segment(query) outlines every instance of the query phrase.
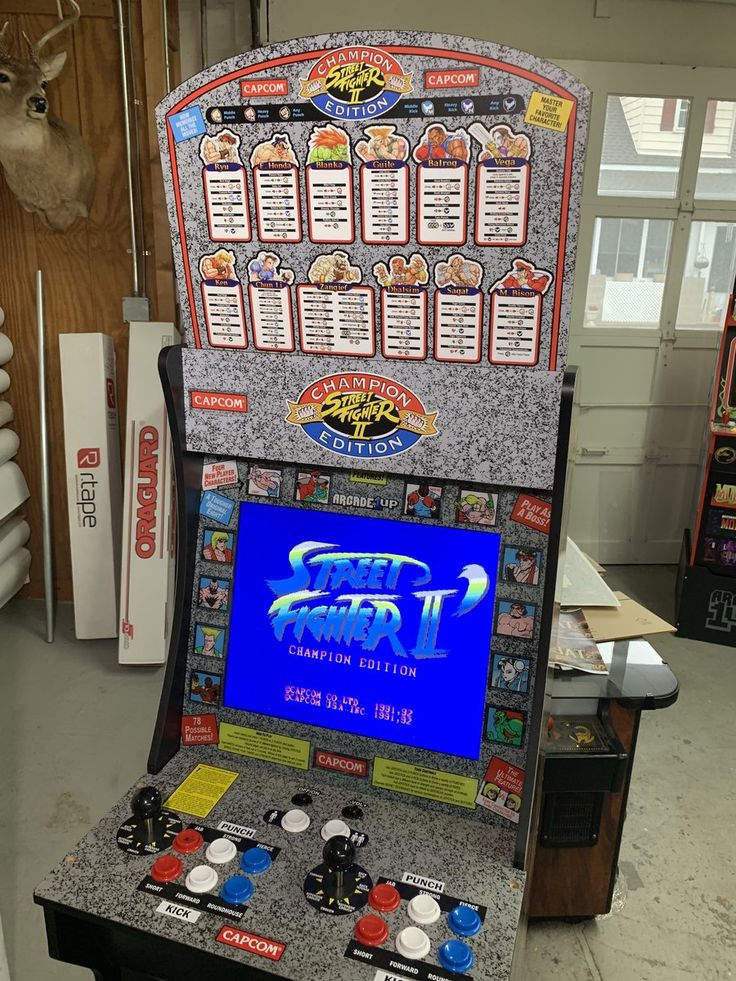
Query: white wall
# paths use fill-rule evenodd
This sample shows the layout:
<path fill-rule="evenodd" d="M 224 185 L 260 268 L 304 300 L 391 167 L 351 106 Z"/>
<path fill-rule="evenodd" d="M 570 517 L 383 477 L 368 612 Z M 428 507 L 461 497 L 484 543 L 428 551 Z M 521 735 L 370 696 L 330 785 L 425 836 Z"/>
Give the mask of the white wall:
<path fill-rule="evenodd" d="M 722 2 L 671 0 L 526 0 L 512 4 L 507 0 L 467 0 L 463 3 L 442 0 L 358 0 L 268 0 L 268 37 L 271 42 L 322 33 L 368 29 L 400 29 L 445 32 L 504 43 L 550 60 L 594 60 L 727 67 L 736 66 L 736 6 Z"/>

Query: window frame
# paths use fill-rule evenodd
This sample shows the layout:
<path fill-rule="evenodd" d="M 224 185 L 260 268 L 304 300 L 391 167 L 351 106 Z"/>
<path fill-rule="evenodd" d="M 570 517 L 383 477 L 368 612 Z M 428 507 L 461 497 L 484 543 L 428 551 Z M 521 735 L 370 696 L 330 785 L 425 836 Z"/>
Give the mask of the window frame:
<path fill-rule="evenodd" d="M 637 346 L 657 340 L 670 342 L 680 347 L 703 347 L 717 344 L 721 332 L 713 328 L 675 328 L 685 268 L 692 221 L 736 222 L 736 200 L 696 199 L 695 191 L 709 100 L 733 101 L 733 72 L 728 69 L 706 69 L 677 66 L 575 61 L 561 64 L 591 89 L 591 106 L 581 207 L 576 268 L 571 315 L 571 334 L 587 346 L 597 341 L 608 344 L 617 339 L 624 344 Z M 596 218 L 625 218 L 664 219 L 673 222 L 659 327 L 602 327 L 585 325 L 585 310 Z M 674 198 L 599 195 L 597 189 L 602 153 L 607 100 L 612 96 L 622 96 L 688 99 L 689 105 L 677 191 Z"/>

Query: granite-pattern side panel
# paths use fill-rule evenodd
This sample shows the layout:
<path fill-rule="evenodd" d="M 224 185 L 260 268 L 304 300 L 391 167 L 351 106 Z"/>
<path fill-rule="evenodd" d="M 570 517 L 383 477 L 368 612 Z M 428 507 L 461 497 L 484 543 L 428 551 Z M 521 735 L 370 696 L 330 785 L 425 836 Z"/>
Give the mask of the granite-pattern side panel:
<path fill-rule="evenodd" d="M 552 487 L 562 380 L 561 372 L 535 372 L 522 369 L 479 366 L 472 374 L 460 366 L 428 363 L 418 373 L 412 365 L 394 363 L 385 367 L 385 376 L 407 386 L 421 399 L 427 412 L 437 412 L 437 435 L 423 438 L 404 453 L 378 459 L 342 456 L 314 442 L 297 425 L 286 423 L 287 400 L 296 401 L 305 388 L 328 373 L 369 371 L 359 359 L 325 359 L 304 355 L 275 355 L 257 362 L 241 354 L 183 349 L 186 404 L 187 449 L 197 452 L 276 460 L 297 460 L 323 466 L 368 468 L 391 473 L 405 473 L 545 489 Z M 191 408 L 191 390 L 247 394 L 249 411 L 243 413 Z"/>

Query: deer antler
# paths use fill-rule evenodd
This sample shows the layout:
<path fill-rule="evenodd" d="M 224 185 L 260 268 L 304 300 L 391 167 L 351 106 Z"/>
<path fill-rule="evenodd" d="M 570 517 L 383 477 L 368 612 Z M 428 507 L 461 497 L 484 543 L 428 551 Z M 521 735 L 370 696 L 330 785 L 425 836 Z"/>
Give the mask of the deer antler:
<path fill-rule="evenodd" d="M 29 47 L 32 60 L 38 62 L 41 50 L 51 39 L 68 28 L 80 18 L 80 8 L 76 0 L 69 0 L 72 10 L 71 14 L 67 17 L 61 20 L 53 27 L 43 34 L 41 38 L 35 43 L 30 40 L 24 31 L 23 36 Z M 57 0 L 57 5 L 60 10 L 61 5 Z"/>
<path fill-rule="evenodd" d="M 0 31 L 0 56 L 7 55 L 9 54 L 8 38 L 6 37 L 9 26 L 9 22 L 7 20 Z"/>

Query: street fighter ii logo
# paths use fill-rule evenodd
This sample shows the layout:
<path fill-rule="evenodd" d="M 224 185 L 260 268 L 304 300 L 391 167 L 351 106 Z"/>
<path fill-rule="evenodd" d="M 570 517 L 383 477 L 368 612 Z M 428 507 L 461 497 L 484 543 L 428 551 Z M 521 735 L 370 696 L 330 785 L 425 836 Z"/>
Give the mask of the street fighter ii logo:
<path fill-rule="evenodd" d="M 423 403 L 410 389 L 392 379 L 366 372 L 342 372 L 319 379 L 305 388 L 296 402 L 287 401 L 289 411 L 285 421 L 302 427 L 307 436 L 320 446 L 338 454 L 355 458 L 377 458 L 393 456 L 406 451 L 424 437 L 436 435 L 437 412 L 427 412 Z"/>
<path fill-rule="evenodd" d="M 390 110 L 399 100 L 401 96 L 412 92 L 412 72 L 405 73 L 399 62 L 387 51 L 373 47 L 351 46 L 333 50 L 324 55 L 315 63 L 306 79 L 300 79 L 300 96 L 310 101 L 321 112 L 330 118 L 364 120 L 382 115 Z"/>
<path fill-rule="evenodd" d="M 338 545 L 304 540 L 289 550 L 290 575 L 286 578 L 267 582 L 276 597 L 267 611 L 276 640 L 341 644 L 346 650 L 353 646 L 367 652 L 390 653 L 398 657 L 433 658 L 446 656 L 450 651 L 441 644 L 440 627 L 445 615 L 459 619 L 474 610 L 489 593 L 490 577 L 482 565 L 473 562 L 462 567 L 457 577 L 460 585 L 450 584 L 450 588 L 433 585 L 433 573 L 429 564 L 407 555 L 389 552 L 345 551 Z"/>

